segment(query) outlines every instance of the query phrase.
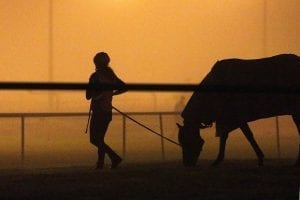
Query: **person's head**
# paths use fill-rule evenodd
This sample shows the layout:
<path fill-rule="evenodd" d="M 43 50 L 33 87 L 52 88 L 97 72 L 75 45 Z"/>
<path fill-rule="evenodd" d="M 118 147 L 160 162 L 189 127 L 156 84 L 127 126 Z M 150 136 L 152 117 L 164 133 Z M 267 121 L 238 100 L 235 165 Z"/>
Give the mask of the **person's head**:
<path fill-rule="evenodd" d="M 107 67 L 108 67 L 110 60 L 110 58 L 107 53 L 103 52 L 100 52 L 95 55 L 93 60 L 96 67 L 96 68 Z"/>

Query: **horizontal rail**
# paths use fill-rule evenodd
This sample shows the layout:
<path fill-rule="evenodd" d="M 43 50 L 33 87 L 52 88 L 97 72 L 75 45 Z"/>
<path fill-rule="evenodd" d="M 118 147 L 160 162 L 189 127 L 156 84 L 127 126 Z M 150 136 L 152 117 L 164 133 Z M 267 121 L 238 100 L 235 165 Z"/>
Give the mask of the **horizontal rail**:
<path fill-rule="evenodd" d="M 92 87 L 85 83 L 55 83 L 37 82 L 33 83 L 25 82 L 0 82 L 0 89 L 3 90 L 86 90 L 86 89 Z M 197 87 L 197 85 L 191 84 L 136 84 L 132 83 L 131 85 L 130 83 L 126 85 L 126 89 L 133 91 L 194 91 Z M 112 86 L 108 85 L 106 85 L 107 89 L 111 89 Z M 98 87 L 96 86 L 91 86 L 94 88 Z M 101 89 L 106 89 L 102 87 Z"/>
<path fill-rule="evenodd" d="M 273 85 L 207 85 L 185 84 L 163 84 L 133 83 L 129 83 L 125 86 L 101 85 L 91 85 L 84 83 L 71 83 L 39 82 L 30 83 L 28 82 L 0 82 L 0 90 L 74 90 L 82 90 L 91 89 L 110 90 L 114 88 L 117 89 L 126 89 L 130 91 L 146 91 L 175 92 L 186 92 L 197 91 L 201 92 L 214 93 L 252 93 L 275 94 L 293 94 L 300 95 L 300 85 L 285 85 L 281 86 Z"/>
<path fill-rule="evenodd" d="M 69 112 L 67 113 L 0 113 L 0 118 L 8 118 L 25 117 L 75 117 L 86 116 L 90 113 L 84 112 Z M 176 115 L 181 113 L 179 112 L 124 112 L 128 115 L 168 115 Z M 119 113 L 115 112 L 113 112 L 113 115 L 120 115 Z"/>
<path fill-rule="evenodd" d="M 39 117 L 37 118 L 48 117 L 71 117 L 82 116 L 86 116 L 90 113 L 84 112 L 75 112 L 71 113 L 70 112 L 66 113 L 0 113 L 0 118 L 19 118 L 21 121 L 21 140 L 20 155 L 21 163 L 24 164 L 26 151 L 25 150 L 25 119 Z M 162 115 L 174 115 L 181 114 L 178 112 L 127 112 L 126 115 L 150 115 L 159 116 L 161 133 L 163 136 L 162 121 Z M 122 146 L 123 154 L 124 158 L 126 154 L 126 118 L 119 113 L 117 112 L 113 112 L 113 115 L 119 115 L 122 117 L 123 135 L 123 141 Z M 164 143 L 165 142 L 161 141 L 162 155 L 163 160 L 165 157 L 164 147 Z"/>

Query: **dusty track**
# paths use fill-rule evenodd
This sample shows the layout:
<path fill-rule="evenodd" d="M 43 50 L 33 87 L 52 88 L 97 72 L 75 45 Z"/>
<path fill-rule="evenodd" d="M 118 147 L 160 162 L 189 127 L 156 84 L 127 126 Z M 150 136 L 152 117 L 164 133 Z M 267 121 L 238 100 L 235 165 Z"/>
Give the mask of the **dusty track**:
<path fill-rule="evenodd" d="M 295 199 L 299 200 L 300 168 L 296 168 L 291 166 L 293 162 L 289 160 L 275 160 L 267 161 L 265 167 L 257 167 L 255 160 L 239 161 L 230 160 L 225 162 L 222 166 L 214 168 L 209 166 L 211 162 L 202 160 L 197 168 L 191 169 L 184 168 L 179 162 L 153 163 L 147 164 L 127 164 L 125 163 L 115 170 L 104 169 L 103 171 L 95 171 L 92 166 L 72 167 L 60 168 L 0 170 L 0 199 Z"/>

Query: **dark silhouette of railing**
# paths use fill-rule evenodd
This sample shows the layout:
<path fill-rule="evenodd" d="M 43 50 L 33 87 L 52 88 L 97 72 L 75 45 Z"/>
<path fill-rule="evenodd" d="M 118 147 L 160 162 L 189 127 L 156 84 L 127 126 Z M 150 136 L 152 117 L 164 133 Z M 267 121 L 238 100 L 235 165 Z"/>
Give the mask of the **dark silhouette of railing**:
<path fill-rule="evenodd" d="M 127 84 L 126 88 L 130 91 L 153 92 L 191 92 L 197 90 L 201 92 L 218 92 L 241 93 L 291 93 L 295 94 L 300 95 L 300 87 L 266 87 L 262 88 L 248 87 L 242 87 L 238 86 L 234 87 L 214 86 L 206 87 L 201 87 L 197 84 L 156 84 L 140 83 L 134 84 Z M 0 82 L 0 90 L 46 90 L 50 91 L 57 90 L 70 90 L 74 91 L 85 90 L 91 86 L 85 83 L 77 83 L 33 82 Z M 8 113 L 4 114 L 0 114 L 0 117 L 13 118 L 21 118 L 21 158 L 24 162 L 25 151 L 24 147 L 25 141 L 25 118 L 40 117 L 65 117 L 84 116 L 88 116 L 88 113 Z M 172 112 L 161 112 L 133 113 L 126 113 L 132 115 L 158 115 L 160 122 L 160 129 L 162 135 L 163 131 L 162 115 L 177 115 L 180 113 Z M 126 151 L 126 119 L 123 115 L 123 154 L 125 157 Z M 278 120 L 276 116 L 276 130 L 277 152 L 279 158 L 280 156 L 280 142 Z M 164 141 L 161 137 L 162 157 L 165 158 L 164 147 Z"/>
<path fill-rule="evenodd" d="M 287 94 L 300 95 L 300 85 L 288 86 L 283 86 L 267 85 L 261 86 L 233 85 L 223 86 L 225 85 L 211 85 L 185 84 L 160 84 L 150 83 L 152 84 L 144 83 L 128 83 L 125 88 L 130 91 L 139 91 L 166 92 L 188 92 L 197 91 L 205 93 L 213 93 L 217 92 L 226 93 L 256 93 L 260 94 L 264 93 L 271 94 Z M 87 88 L 109 90 L 113 88 L 120 88 L 116 85 L 103 85 L 100 87 L 97 85 L 89 85 L 85 83 L 62 83 L 54 82 L 50 83 L 46 82 L 32 82 L 34 83 L 26 82 L 0 82 L 0 90 L 71 90 L 75 91 L 82 90 L 86 90 Z"/>
<path fill-rule="evenodd" d="M 25 139 L 26 122 L 25 120 L 29 118 L 56 117 L 88 117 L 88 113 L 84 112 L 69 112 L 67 113 L 0 113 L 0 118 L 19 118 L 21 122 L 20 132 L 21 136 L 21 139 L 20 144 L 21 142 L 20 151 L 20 158 L 22 163 L 24 163 L 26 153 L 25 144 L 26 140 Z M 163 126 L 163 116 L 166 115 L 178 115 L 181 113 L 177 112 L 126 112 L 127 115 L 135 115 L 158 116 L 159 124 L 159 129 L 162 136 L 164 135 Z M 126 117 L 118 113 L 113 113 L 113 115 L 120 116 L 122 117 L 122 152 L 124 158 L 126 155 L 126 121 Z M 157 137 L 161 142 L 161 151 L 162 159 L 165 160 L 165 141 L 162 137 Z M 84 130 L 81 131 L 84 132 Z"/>
<path fill-rule="evenodd" d="M 75 90 L 73 91 L 80 90 L 84 90 L 90 87 L 92 87 L 85 83 L 61 83 L 53 82 L 51 83 L 45 82 L 0 82 L 0 90 Z M 160 91 L 164 92 L 169 91 L 180 91 L 185 92 L 194 91 L 196 90 L 198 86 L 194 84 L 156 84 L 140 83 L 134 84 L 136 83 L 128 83 L 125 88 L 131 91 Z M 110 89 L 113 86 L 107 85 L 105 86 Z M 91 86 L 94 87 L 98 87 L 96 86 Z"/>

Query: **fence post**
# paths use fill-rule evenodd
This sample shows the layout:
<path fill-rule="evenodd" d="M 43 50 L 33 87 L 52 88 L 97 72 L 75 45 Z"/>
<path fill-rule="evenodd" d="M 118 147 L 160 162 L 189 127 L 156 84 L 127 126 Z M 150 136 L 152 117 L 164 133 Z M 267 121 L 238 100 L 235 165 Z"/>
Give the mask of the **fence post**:
<path fill-rule="evenodd" d="M 164 162 L 165 160 L 165 151 L 164 144 L 164 140 L 161 136 L 161 142 L 162 154 L 162 158 Z M 162 115 L 160 112 L 159 116 L 160 126 L 160 132 L 163 137 L 164 135 L 163 130 L 163 126 Z"/>
<path fill-rule="evenodd" d="M 21 118 L 21 163 L 24 164 L 25 151 L 24 147 L 25 149 L 25 116 L 22 115 Z"/>
<path fill-rule="evenodd" d="M 123 158 L 125 158 L 126 154 L 126 118 L 123 114 L 122 119 L 123 124 L 122 122 L 123 134 L 123 144 L 122 148 L 123 152 Z"/>

